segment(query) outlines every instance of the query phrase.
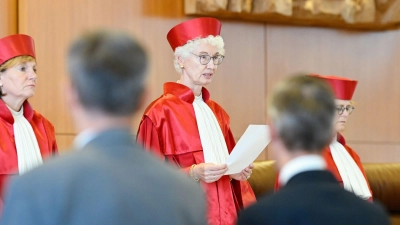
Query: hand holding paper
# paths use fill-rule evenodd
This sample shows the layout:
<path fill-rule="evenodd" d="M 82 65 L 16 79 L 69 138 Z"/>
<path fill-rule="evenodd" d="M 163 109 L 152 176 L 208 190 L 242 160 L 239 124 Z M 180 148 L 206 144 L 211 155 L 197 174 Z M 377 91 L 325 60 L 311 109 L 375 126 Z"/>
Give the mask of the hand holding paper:
<path fill-rule="evenodd" d="M 227 175 L 231 174 L 240 173 L 244 169 L 250 165 L 266 147 L 270 141 L 269 127 L 266 125 L 249 125 L 248 127 L 240 139 L 236 144 L 236 145 L 227 159 L 226 163 L 228 166 L 228 171 L 224 174 Z"/>

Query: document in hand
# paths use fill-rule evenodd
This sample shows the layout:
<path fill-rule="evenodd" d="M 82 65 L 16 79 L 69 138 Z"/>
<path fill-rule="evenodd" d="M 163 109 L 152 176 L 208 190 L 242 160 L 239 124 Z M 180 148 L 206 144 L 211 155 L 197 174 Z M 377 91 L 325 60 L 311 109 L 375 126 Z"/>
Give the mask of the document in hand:
<path fill-rule="evenodd" d="M 268 125 L 249 125 L 245 132 L 239 140 L 229 156 L 226 161 L 228 167 L 228 171 L 225 173 L 226 175 L 231 174 L 239 173 L 245 168 L 251 164 L 259 155 L 263 151 L 270 141 L 270 134 Z"/>

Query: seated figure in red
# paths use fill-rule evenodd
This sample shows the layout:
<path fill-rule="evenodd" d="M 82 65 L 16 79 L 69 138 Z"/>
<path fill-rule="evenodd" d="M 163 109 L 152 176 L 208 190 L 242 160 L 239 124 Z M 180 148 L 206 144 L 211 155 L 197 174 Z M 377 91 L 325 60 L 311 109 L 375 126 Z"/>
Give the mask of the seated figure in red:
<path fill-rule="evenodd" d="M 344 138 L 340 133 L 344 131 L 346 126 L 347 121 L 350 115 L 354 110 L 354 103 L 352 99 L 358 81 L 336 76 L 324 76 L 316 74 L 311 74 L 311 76 L 324 80 L 330 85 L 335 95 L 336 110 L 337 112 L 335 120 L 335 125 L 336 135 L 330 145 L 326 147 L 323 153 L 323 156 L 326 162 L 327 169 L 333 173 L 339 183 L 341 183 L 345 189 L 353 193 L 359 197 L 366 200 L 372 200 L 372 193 L 363 167 L 359 156 L 352 148 L 347 145 Z M 279 180 L 277 180 L 275 186 L 275 190 L 279 190 Z"/>

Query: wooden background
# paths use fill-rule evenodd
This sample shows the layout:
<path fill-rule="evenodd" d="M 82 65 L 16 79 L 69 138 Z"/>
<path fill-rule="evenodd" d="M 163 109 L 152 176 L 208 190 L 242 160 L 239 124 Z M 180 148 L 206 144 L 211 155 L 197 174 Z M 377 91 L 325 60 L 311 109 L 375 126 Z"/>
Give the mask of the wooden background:
<path fill-rule="evenodd" d="M 349 119 L 348 129 L 344 134 L 348 142 L 359 154 L 363 162 L 400 162 L 400 68 L 400 30 L 380 32 L 361 32 L 322 28 L 285 26 L 222 20 L 222 32 L 226 45 L 226 57 L 219 69 L 213 83 L 209 87 L 213 99 L 220 103 L 231 116 L 232 128 L 235 138 L 239 138 L 249 124 L 265 124 L 265 97 L 278 80 L 285 76 L 299 72 L 313 72 L 328 75 L 338 75 L 360 80 L 353 99 L 356 103 L 356 109 Z M 173 53 L 166 39 L 166 35 L 170 28 L 182 21 L 188 19 L 183 12 L 183 0 L 71 0 L 65 1 L 43 0 L 1 0 L 0 7 L 0 30 L 1 37 L 16 33 L 22 33 L 30 35 L 35 39 L 38 65 L 38 86 L 35 96 L 30 100 L 34 108 L 55 124 L 58 144 L 62 151 L 68 148 L 76 134 L 63 99 L 63 83 L 66 73 L 65 64 L 65 56 L 68 45 L 77 35 L 86 30 L 101 28 L 123 29 L 141 40 L 150 54 L 151 66 L 148 82 L 150 93 L 147 103 L 161 95 L 164 82 L 177 80 L 178 76 L 173 67 Z M 136 131 L 143 109 L 141 109 L 131 127 Z M 258 159 L 268 159 L 268 151 L 264 151 Z"/>

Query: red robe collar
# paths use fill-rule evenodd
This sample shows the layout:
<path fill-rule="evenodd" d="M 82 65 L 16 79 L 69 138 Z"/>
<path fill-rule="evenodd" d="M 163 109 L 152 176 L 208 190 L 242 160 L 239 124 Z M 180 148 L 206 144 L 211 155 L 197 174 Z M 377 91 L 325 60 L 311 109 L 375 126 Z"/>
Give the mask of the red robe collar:
<path fill-rule="evenodd" d="M 14 123 L 14 119 L 11 112 L 7 106 L 4 102 L 5 101 L 0 100 L 0 118 L 2 118 L 8 123 L 12 124 Z M 34 112 L 31 106 L 27 100 L 23 103 L 23 107 L 24 113 L 23 111 L 24 116 L 29 122 L 32 120 Z"/>
<path fill-rule="evenodd" d="M 171 94 L 178 97 L 180 99 L 191 104 L 193 103 L 194 99 L 194 95 L 192 90 L 186 86 L 182 84 L 174 82 L 168 82 L 164 84 L 164 94 Z M 203 86 L 202 91 L 202 97 L 204 101 L 205 102 L 206 102 L 210 99 L 210 95 L 209 91 L 205 88 Z"/>
<path fill-rule="evenodd" d="M 346 142 L 344 137 L 339 133 L 337 133 L 337 141 L 344 146 L 345 144 L 346 146 Z"/>

